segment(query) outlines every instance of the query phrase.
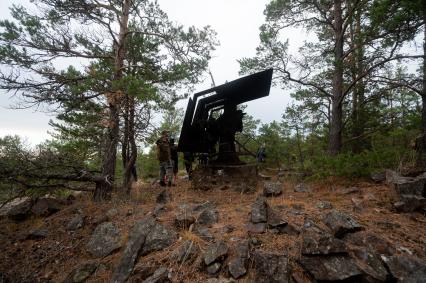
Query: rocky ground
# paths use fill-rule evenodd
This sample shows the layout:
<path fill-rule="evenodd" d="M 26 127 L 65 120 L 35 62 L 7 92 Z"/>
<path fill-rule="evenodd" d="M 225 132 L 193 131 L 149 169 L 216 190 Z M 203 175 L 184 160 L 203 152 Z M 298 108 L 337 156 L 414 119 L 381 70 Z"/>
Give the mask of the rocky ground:
<path fill-rule="evenodd" d="M 165 190 L 156 185 L 139 184 L 134 188 L 130 200 L 115 196 L 111 202 L 94 205 L 84 193 L 75 199 L 61 200 L 49 198 L 22 201 L 1 209 L 0 230 L 0 282 L 126 282 L 255 282 L 426 282 L 426 225 L 424 194 L 426 178 L 406 178 L 389 171 L 386 177 L 388 184 L 384 182 L 385 175 L 375 176 L 378 182 L 368 181 L 326 180 L 321 182 L 307 183 L 273 171 L 263 173 L 253 193 L 243 194 L 240 187 L 232 184 L 217 186 L 208 190 L 196 190 L 184 179 L 178 181 L 178 186 Z"/>

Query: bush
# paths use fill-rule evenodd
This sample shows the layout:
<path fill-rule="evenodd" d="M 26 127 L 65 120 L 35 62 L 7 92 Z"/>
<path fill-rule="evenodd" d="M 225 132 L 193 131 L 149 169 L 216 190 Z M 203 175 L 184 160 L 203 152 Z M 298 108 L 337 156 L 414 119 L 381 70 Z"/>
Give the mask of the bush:
<path fill-rule="evenodd" d="M 324 156 L 318 156 L 314 157 L 309 165 L 309 170 L 313 172 L 313 178 L 321 178 L 331 176 L 337 176 L 353 178 L 360 177 L 368 177 L 371 173 L 388 168 L 395 169 L 402 166 L 407 163 L 410 163 L 413 159 L 414 153 L 409 150 L 399 150 L 395 148 L 380 148 L 382 149 L 365 151 L 359 154 L 344 153 L 334 157 Z"/>

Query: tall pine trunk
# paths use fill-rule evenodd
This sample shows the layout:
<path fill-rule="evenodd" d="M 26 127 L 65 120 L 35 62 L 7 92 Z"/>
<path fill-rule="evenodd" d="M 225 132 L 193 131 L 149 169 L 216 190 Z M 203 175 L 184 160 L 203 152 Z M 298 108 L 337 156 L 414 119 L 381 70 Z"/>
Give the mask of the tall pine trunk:
<path fill-rule="evenodd" d="M 130 194 L 132 182 L 137 180 L 136 170 L 135 166 L 137 157 L 137 148 L 135 138 L 136 133 L 135 130 L 135 97 L 129 95 L 128 100 L 128 125 L 127 132 L 128 134 L 126 142 L 127 144 L 127 148 L 126 163 L 124 163 L 124 171 L 123 188 L 127 194 Z"/>
<path fill-rule="evenodd" d="M 423 11 L 424 29 L 423 53 L 423 77 L 422 96 L 422 134 L 426 136 L 426 11 Z"/>
<path fill-rule="evenodd" d="M 353 91 L 352 128 L 352 133 L 351 133 L 353 142 L 352 145 L 352 151 L 355 153 L 360 153 L 365 147 L 365 143 L 360 141 L 361 138 L 361 141 L 365 131 L 366 118 L 365 115 L 365 84 L 362 79 L 357 81 Z M 353 42 L 354 53 L 353 68 L 353 80 L 355 80 L 362 76 L 364 70 L 363 63 L 364 49 L 362 45 L 361 38 L 361 11 L 355 11 L 355 29 L 352 36 Z"/>
<path fill-rule="evenodd" d="M 109 113 L 108 118 L 106 139 L 102 163 L 102 175 L 105 180 L 103 182 L 97 183 L 93 196 L 94 201 L 102 201 L 110 198 L 114 182 L 116 161 L 117 148 L 119 137 L 119 111 L 123 92 L 118 88 L 107 94 L 108 107 Z M 115 71 L 114 72 L 113 85 L 121 80 L 123 70 L 125 54 L 125 43 L 128 30 L 128 24 L 131 0 L 124 0 L 123 3 L 119 27 L 119 33 L 116 44 L 114 46 L 115 55 L 114 66 Z"/>
<path fill-rule="evenodd" d="M 329 143 L 328 148 L 329 154 L 333 156 L 339 154 L 341 150 L 342 144 L 343 116 L 342 106 L 343 96 L 343 23 L 341 1 L 343 0 L 334 0 L 334 34 L 335 38 L 334 59 L 334 69 L 332 91 L 332 96 L 331 117 L 330 124 Z"/>

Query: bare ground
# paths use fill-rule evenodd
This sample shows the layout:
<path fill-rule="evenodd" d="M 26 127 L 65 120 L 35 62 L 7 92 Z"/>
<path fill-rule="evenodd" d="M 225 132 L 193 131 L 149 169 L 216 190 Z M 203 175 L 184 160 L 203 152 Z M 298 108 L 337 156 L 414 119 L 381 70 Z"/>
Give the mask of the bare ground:
<path fill-rule="evenodd" d="M 19 224 L 5 218 L 0 220 L 0 271 L 21 282 L 61 282 L 77 264 L 94 259 L 84 248 L 96 226 L 96 221 L 112 208 L 117 208 L 118 214 L 109 219 L 121 229 L 122 242 L 124 248 L 129 230 L 136 221 L 151 213 L 154 209 L 156 196 L 161 190 L 157 185 L 138 184 L 132 192 L 130 200 L 116 196 L 113 201 L 100 204 L 92 203 L 88 196 L 82 195 L 71 205 L 47 218 L 31 218 Z M 362 181 L 352 181 L 333 179 L 328 179 L 321 182 L 309 183 L 313 193 L 299 193 L 292 191 L 297 181 L 287 180 L 283 182 L 284 192 L 280 197 L 268 198 L 268 203 L 273 207 L 279 207 L 283 217 L 290 223 L 300 228 L 307 217 L 320 224 L 322 216 L 328 211 L 316 207 L 317 201 L 330 201 L 335 209 L 351 214 L 366 230 L 374 233 L 388 241 L 396 248 L 398 253 L 411 253 L 426 262 L 426 216 L 419 213 L 395 213 L 392 208 L 392 203 L 396 201 L 396 196 L 390 188 L 385 185 Z M 231 189 L 203 191 L 191 189 L 190 182 L 180 179 L 177 186 L 169 189 L 174 199 L 166 205 L 166 211 L 158 216 L 158 221 L 172 228 L 178 205 L 184 203 L 201 203 L 208 200 L 215 203 L 219 212 L 219 222 L 210 229 L 216 240 L 223 239 L 231 246 L 242 238 L 255 237 L 260 241 L 262 250 L 281 251 L 289 254 L 294 260 L 300 256 L 300 236 L 281 235 L 268 232 L 263 234 L 249 235 L 245 226 L 248 222 L 252 204 L 261 191 L 260 184 L 256 193 L 248 195 L 238 193 Z M 197 280 L 203 282 L 206 275 L 190 265 L 177 265 L 169 260 L 170 253 L 186 239 L 193 239 L 203 250 L 209 244 L 193 233 L 185 230 L 179 232 L 180 239 L 173 245 L 165 250 L 153 253 L 139 258 L 137 266 L 163 266 L 172 268 L 176 275 L 173 281 L 193 282 Z M 87 282 L 108 282 L 121 256 L 121 250 L 97 261 L 102 264 Z M 66 226 L 78 210 L 83 211 L 86 218 L 84 227 L 74 232 L 67 231 Z M 22 240 L 29 231 L 38 228 L 45 228 L 50 232 L 46 238 L 39 240 Z M 349 194 L 342 194 L 343 188 L 354 186 L 360 188 L 360 192 Z M 254 282 L 254 274 L 252 270 L 248 275 L 237 282 Z M 354 210 L 352 198 L 361 201 L 362 210 Z M 141 276 L 136 274 L 130 278 L 129 282 L 141 282 Z M 224 230 L 225 225 L 231 225 L 235 230 L 225 233 Z"/>

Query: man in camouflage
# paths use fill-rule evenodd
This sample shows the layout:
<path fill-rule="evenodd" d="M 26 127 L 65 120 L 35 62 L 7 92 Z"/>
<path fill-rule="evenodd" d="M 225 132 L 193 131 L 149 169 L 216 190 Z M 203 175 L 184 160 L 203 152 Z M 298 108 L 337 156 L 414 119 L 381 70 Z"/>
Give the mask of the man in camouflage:
<path fill-rule="evenodd" d="M 166 177 L 167 179 L 167 185 L 170 186 L 172 185 L 173 172 L 173 168 L 171 158 L 171 154 L 169 140 L 168 132 L 167 131 L 163 131 L 160 138 L 156 141 L 157 149 L 157 158 L 159 162 L 160 166 L 160 185 L 162 186 L 166 186 Z"/>

